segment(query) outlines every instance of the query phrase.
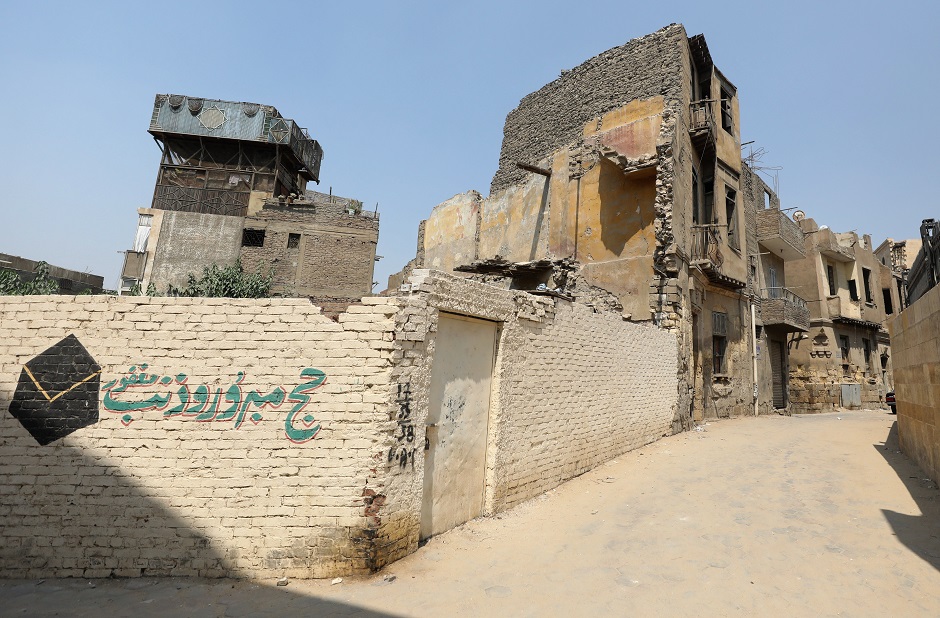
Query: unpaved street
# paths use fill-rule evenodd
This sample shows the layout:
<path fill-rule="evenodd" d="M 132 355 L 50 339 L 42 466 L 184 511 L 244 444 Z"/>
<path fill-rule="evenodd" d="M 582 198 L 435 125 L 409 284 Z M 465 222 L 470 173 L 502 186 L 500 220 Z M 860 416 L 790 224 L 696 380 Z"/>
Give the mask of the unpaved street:
<path fill-rule="evenodd" d="M 368 579 L 331 585 L 329 581 L 293 581 L 286 587 L 250 582 L 174 580 L 61 580 L 0 582 L 3 615 L 59 616 L 275 616 L 280 615 L 369 616 L 940 616 L 940 493 L 897 448 L 895 417 L 880 410 L 799 417 L 766 417 L 720 421 L 629 453 L 505 514 L 475 521 L 435 538 L 416 553 Z"/>

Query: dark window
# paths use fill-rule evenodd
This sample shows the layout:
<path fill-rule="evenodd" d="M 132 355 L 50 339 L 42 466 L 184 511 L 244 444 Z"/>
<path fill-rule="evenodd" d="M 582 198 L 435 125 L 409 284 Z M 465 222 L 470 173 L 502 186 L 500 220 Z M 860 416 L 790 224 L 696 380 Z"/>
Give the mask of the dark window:
<path fill-rule="evenodd" d="M 288 238 L 287 244 L 287 248 L 298 248 L 300 243 L 300 239 L 301 235 L 294 233 L 289 233 Z"/>
<path fill-rule="evenodd" d="M 717 374 L 721 374 L 725 372 L 725 357 L 727 341 L 727 338 L 723 336 L 713 336 L 713 373 Z"/>
<path fill-rule="evenodd" d="M 713 373 L 720 374 L 726 372 L 726 364 L 725 360 L 727 343 L 728 323 L 727 314 L 722 312 L 712 312 L 713 322 L 712 326 L 713 342 L 713 348 L 712 352 L 713 362 Z"/>
<path fill-rule="evenodd" d="M 837 288 L 834 268 L 831 264 L 826 266 L 827 271 L 829 294 L 829 296 L 835 296 L 837 292 Z"/>
<path fill-rule="evenodd" d="M 873 303 L 873 298 L 871 288 L 871 283 L 870 279 L 871 275 L 871 270 L 863 268 L 863 283 L 865 294 L 865 298 L 867 303 Z"/>
<path fill-rule="evenodd" d="M 264 244 L 265 234 L 265 230 L 261 229 L 257 229 L 245 228 L 243 231 L 242 246 L 247 247 L 262 247 Z"/>
<path fill-rule="evenodd" d="M 852 280 L 848 280 L 848 284 L 849 292 L 851 300 L 856 301 L 860 301 L 857 288 L 857 284 L 855 280 L 851 279 Z"/>
<path fill-rule="evenodd" d="M 736 191 L 730 187 L 726 187 L 726 216 L 728 235 L 728 244 L 733 248 L 740 249 L 737 226 L 736 211 Z"/>
<path fill-rule="evenodd" d="M 729 92 L 722 88 L 721 91 L 721 99 L 720 103 L 721 107 L 721 114 L 722 128 L 729 133 L 733 134 L 732 98 L 732 96 Z"/>
<path fill-rule="evenodd" d="M 864 359 L 867 372 L 871 370 L 871 345 L 870 340 L 863 338 Z"/>
<path fill-rule="evenodd" d="M 716 222 L 713 212 L 714 199 L 714 195 L 713 191 L 714 187 L 714 176 L 704 178 L 703 195 L 703 214 L 701 223 L 706 224 L 711 224 Z"/>
<path fill-rule="evenodd" d="M 883 298 L 885 310 L 885 314 L 889 315 L 893 314 L 893 305 L 891 297 L 891 292 L 890 288 L 883 288 Z"/>
<path fill-rule="evenodd" d="M 840 350 L 842 358 L 844 363 L 848 361 L 849 349 L 849 340 L 848 336 L 841 335 L 839 336 L 840 346 Z"/>
<path fill-rule="evenodd" d="M 699 187 L 698 174 L 693 167 L 692 174 L 693 209 L 693 223 L 696 224 L 700 223 L 700 216 L 699 211 L 700 207 L 699 192 Z"/>

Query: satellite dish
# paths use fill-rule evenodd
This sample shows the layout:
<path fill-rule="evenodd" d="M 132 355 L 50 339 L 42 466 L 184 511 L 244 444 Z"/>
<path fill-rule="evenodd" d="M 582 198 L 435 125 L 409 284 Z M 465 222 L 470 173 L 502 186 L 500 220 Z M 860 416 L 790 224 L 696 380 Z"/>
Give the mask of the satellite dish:
<path fill-rule="evenodd" d="M 805 213 L 801 210 L 796 210 L 793 215 L 794 222 L 795 221 L 802 221 L 805 217 Z"/>

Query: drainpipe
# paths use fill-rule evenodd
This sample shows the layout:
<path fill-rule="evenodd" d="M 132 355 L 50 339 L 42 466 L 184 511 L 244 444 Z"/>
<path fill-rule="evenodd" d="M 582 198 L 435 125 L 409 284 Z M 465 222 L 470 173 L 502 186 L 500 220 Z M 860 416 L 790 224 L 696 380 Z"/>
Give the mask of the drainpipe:
<path fill-rule="evenodd" d="M 756 323 L 756 307 L 752 298 L 750 303 L 751 319 L 752 351 L 753 385 L 754 413 L 755 417 L 759 415 L 758 400 L 758 379 L 757 356 Z"/>

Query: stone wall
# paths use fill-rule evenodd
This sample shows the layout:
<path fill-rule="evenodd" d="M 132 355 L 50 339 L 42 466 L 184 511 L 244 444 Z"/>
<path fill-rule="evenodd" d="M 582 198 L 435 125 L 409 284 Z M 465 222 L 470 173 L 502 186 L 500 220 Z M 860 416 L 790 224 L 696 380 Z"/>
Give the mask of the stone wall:
<path fill-rule="evenodd" d="M 563 71 L 561 77 L 522 99 L 519 105 L 507 116 L 498 170 L 491 183 L 491 193 L 526 180 L 528 173 L 515 167 L 517 161 L 534 164 L 564 145 L 578 140 L 586 123 L 630 101 L 664 95 L 668 106 L 674 106 L 679 99 L 682 86 L 682 56 L 687 47 L 686 33 L 681 25 L 673 24 L 656 32 L 607 51 L 568 71 Z"/>
<path fill-rule="evenodd" d="M 940 482 L 940 285 L 932 289 L 889 322 L 893 361 L 893 375 L 895 387 L 899 437 L 902 450 L 909 456 L 936 482 Z"/>

